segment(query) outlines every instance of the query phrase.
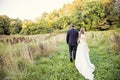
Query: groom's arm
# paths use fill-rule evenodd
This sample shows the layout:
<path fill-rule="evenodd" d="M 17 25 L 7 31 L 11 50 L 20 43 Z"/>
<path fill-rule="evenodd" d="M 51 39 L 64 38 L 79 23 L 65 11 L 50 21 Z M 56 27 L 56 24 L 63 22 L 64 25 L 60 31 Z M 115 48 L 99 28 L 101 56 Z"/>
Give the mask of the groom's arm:
<path fill-rule="evenodd" d="M 66 41 L 67 45 L 69 41 L 69 32 L 67 32 Z"/>

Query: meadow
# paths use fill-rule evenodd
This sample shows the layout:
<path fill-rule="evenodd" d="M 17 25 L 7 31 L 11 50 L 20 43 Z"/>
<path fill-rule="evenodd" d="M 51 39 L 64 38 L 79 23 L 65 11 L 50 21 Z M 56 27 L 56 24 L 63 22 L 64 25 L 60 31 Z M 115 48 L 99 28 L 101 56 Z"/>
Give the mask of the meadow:
<path fill-rule="evenodd" d="M 24 36 L 20 35 L 2 36 L 0 36 L 0 80 L 85 80 L 83 76 L 78 72 L 73 61 L 72 64 L 69 60 L 69 57 L 68 46 L 65 41 L 66 33 L 61 33 L 63 34 L 52 34 L 34 35 Z M 86 33 L 87 39 L 88 44 L 90 49 L 90 58 L 92 63 L 94 63 L 96 68 L 94 73 L 95 77 L 95 80 L 120 80 L 120 34 L 120 30 L 118 29 L 119 30 L 99 31 L 90 31 Z"/>

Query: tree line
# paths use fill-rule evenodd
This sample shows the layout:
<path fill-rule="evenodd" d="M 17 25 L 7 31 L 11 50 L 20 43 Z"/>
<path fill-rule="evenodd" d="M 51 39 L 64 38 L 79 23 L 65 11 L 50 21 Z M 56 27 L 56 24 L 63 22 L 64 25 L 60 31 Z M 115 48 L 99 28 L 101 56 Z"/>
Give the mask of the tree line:
<path fill-rule="evenodd" d="M 25 20 L 22 21 L 18 18 L 13 19 L 8 17 L 7 15 L 0 15 L 0 34 L 10 35 L 11 34 L 23 34 L 27 35 L 36 34 L 49 33 L 59 31 L 64 31 L 68 30 L 71 24 L 74 24 L 78 30 L 82 27 L 84 27 L 87 31 L 92 30 L 107 30 L 111 29 L 120 28 L 120 22 L 119 24 L 120 18 L 120 7 L 119 3 L 120 3 L 118 0 L 82 0 L 74 0 L 73 3 L 64 4 L 64 6 L 58 10 L 54 10 L 54 11 L 50 13 L 44 12 L 41 17 L 37 18 L 35 22 L 30 20 L 25 19 Z"/>

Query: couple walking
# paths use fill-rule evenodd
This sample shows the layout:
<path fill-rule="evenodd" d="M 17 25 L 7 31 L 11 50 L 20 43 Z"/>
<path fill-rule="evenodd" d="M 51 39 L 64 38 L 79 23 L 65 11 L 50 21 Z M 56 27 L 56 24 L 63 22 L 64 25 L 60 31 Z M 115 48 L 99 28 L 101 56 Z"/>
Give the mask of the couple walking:
<path fill-rule="evenodd" d="M 72 25 L 70 30 L 67 32 L 66 41 L 69 47 L 70 61 L 73 62 L 71 61 L 75 60 L 75 65 L 79 72 L 81 74 L 86 78 L 84 79 L 93 80 L 94 78 L 94 77 L 93 73 L 95 69 L 95 67 L 91 62 L 89 56 L 89 51 L 90 51 L 86 41 L 85 30 L 84 28 L 81 28 L 79 33 L 75 28 L 74 25 Z"/>

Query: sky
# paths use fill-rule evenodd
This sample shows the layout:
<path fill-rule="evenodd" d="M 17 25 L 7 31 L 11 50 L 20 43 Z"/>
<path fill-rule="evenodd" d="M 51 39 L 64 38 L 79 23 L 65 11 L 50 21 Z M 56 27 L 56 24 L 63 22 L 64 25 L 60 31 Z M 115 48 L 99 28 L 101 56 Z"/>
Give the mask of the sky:
<path fill-rule="evenodd" d="M 53 11 L 54 10 L 59 10 L 57 9 L 62 8 L 63 5 L 67 3 L 71 3 L 74 1 L 72 0 L 0 0 L 0 15 L 6 15 L 11 18 L 20 18 L 21 20 L 25 19 L 29 19 L 33 20 L 38 17 L 40 17 L 43 12 L 45 12 L 49 13 Z"/>

